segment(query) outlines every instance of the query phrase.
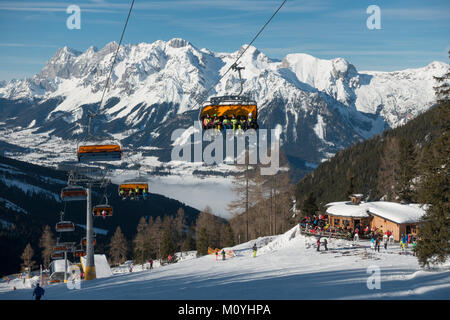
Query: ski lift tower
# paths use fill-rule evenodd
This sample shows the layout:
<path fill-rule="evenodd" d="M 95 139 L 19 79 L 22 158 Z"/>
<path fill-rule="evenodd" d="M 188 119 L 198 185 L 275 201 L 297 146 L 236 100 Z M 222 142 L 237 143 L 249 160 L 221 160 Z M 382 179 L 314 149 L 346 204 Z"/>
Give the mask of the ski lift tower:
<path fill-rule="evenodd" d="M 96 279 L 96 274 L 94 256 L 94 249 L 93 242 L 94 238 L 93 233 L 93 222 L 92 199 L 92 189 L 94 186 L 105 187 L 112 181 L 106 178 L 106 169 L 102 169 L 97 167 L 81 167 L 74 170 L 69 173 L 69 184 L 75 184 L 84 186 L 87 192 L 86 207 L 86 262 L 84 266 L 85 272 L 85 280 L 91 280 Z"/>

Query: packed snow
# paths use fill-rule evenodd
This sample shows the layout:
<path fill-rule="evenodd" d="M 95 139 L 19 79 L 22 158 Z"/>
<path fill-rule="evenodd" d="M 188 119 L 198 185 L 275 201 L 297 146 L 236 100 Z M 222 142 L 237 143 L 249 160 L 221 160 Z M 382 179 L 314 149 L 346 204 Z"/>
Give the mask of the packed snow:
<path fill-rule="evenodd" d="M 195 253 L 187 253 L 179 262 L 167 265 L 160 265 L 156 260 L 151 270 L 147 263 L 142 266 L 129 263 L 112 269 L 112 276 L 94 280 L 82 282 L 81 289 L 70 289 L 64 284 L 45 286 L 45 300 L 71 299 L 109 299 L 194 300 L 203 299 L 207 300 L 248 299 L 261 300 L 336 299 L 450 299 L 450 262 L 431 269 L 422 269 L 409 247 L 403 254 L 397 243 L 388 246 L 387 250 L 381 249 L 380 253 L 372 250 L 368 241 L 353 242 L 340 239 L 328 239 L 328 251 L 316 251 L 316 238 L 301 235 L 297 226 L 281 235 L 259 238 L 224 250 L 235 253 L 224 260 L 213 255 L 195 258 Z M 0 284 L 0 299 L 31 299 L 32 289 L 23 287 L 21 279 L 12 279 L 8 285 L 5 281 Z M 258 247 L 256 257 L 253 258 L 252 247 L 255 242 Z"/>

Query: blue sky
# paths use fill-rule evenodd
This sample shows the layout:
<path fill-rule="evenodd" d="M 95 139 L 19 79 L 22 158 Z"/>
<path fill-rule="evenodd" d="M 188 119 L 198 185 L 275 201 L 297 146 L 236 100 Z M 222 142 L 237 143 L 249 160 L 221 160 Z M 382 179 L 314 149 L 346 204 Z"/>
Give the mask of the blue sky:
<path fill-rule="evenodd" d="M 419 1 L 333 0 L 289 0 L 253 45 L 272 58 L 282 59 L 288 53 L 302 52 L 326 59 L 344 57 L 355 65 L 358 70 L 379 70 L 388 71 L 423 66 L 435 60 L 447 62 L 450 48 L 450 0 Z M 111 41 L 118 41 L 132 0 L 8 1 L 0 0 L 0 80 L 9 80 L 13 78 L 23 78 L 38 73 L 59 47 L 68 46 L 84 52 L 91 45 L 101 48 Z M 158 0 L 152 1 L 136 0 L 123 43 L 132 44 L 179 37 L 189 41 L 198 48 L 207 48 L 214 51 L 231 52 L 238 50 L 241 45 L 248 43 L 283 0 Z M 65 9 L 70 5 L 78 5 L 81 9 L 81 30 L 70 30 L 65 26 L 69 15 Z M 381 11 L 381 29 L 369 30 L 365 23 L 370 16 L 365 10 L 371 5 L 377 5 Z"/>

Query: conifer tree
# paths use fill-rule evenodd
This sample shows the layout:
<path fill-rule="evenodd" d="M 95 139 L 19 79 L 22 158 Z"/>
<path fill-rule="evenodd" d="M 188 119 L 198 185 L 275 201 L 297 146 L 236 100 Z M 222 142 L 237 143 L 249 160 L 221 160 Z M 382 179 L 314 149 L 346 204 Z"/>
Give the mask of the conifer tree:
<path fill-rule="evenodd" d="M 208 244 L 209 242 L 207 233 L 206 228 L 202 227 L 203 228 L 199 228 L 196 234 L 196 242 L 197 254 L 198 256 L 202 256 L 208 254 Z"/>
<path fill-rule="evenodd" d="M 233 231 L 230 225 L 228 223 L 225 227 L 224 234 L 224 247 L 230 247 L 234 246 L 234 238 Z"/>
<path fill-rule="evenodd" d="M 428 266 L 431 264 L 444 263 L 450 253 L 450 206 L 449 202 L 450 190 L 450 97 L 449 89 L 450 81 L 450 72 L 448 72 L 442 77 L 436 79 L 439 85 L 435 90 L 438 104 L 437 109 L 437 116 L 433 125 L 440 128 L 441 135 L 434 137 L 434 141 L 428 146 L 424 148 L 421 159 L 421 178 L 418 195 L 420 201 L 428 206 L 423 221 L 419 229 L 417 248 L 417 255 L 419 263 L 423 266 Z"/>
<path fill-rule="evenodd" d="M 308 197 L 303 202 L 301 208 L 301 212 L 302 216 L 311 216 L 315 214 L 318 210 L 318 207 L 316 203 L 316 199 L 313 193 L 311 192 Z"/>
<path fill-rule="evenodd" d="M 420 226 L 419 230 L 417 246 L 417 255 L 419 262 L 422 266 L 428 266 L 431 264 L 444 263 L 450 253 L 450 207 L 449 203 L 450 187 L 450 162 L 449 158 L 450 150 L 450 104 L 448 102 L 438 107 L 440 116 L 438 117 L 439 125 L 443 126 L 443 134 L 439 137 L 428 147 L 424 149 L 425 156 L 422 157 L 421 170 L 422 175 L 418 193 L 420 202 L 427 205 L 426 213 Z"/>
<path fill-rule="evenodd" d="M 172 224 L 172 219 L 171 217 L 166 215 L 164 218 L 162 227 L 161 240 L 161 255 L 163 259 L 167 258 L 169 254 L 172 255 L 175 253 L 177 247 L 176 246 L 174 240 L 174 233 L 171 226 Z"/>
<path fill-rule="evenodd" d="M 135 237 L 133 240 L 133 259 L 136 263 L 141 264 L 142 264 L 146 261 L 148 254 L 148 245 L 146 233 L 147 227 L 147 223 L 144 217 L 141 217 L 137 227 L 137 232 Z"/>
<path fill-rule="evenodd" d="M 183 242 L 182 249 L 183 251 L 187 251 L 194 250 L 195 248 L 195 241 L 193 237 L 194 233 L 194 226 L 190 226 L 190 227 Z"/>

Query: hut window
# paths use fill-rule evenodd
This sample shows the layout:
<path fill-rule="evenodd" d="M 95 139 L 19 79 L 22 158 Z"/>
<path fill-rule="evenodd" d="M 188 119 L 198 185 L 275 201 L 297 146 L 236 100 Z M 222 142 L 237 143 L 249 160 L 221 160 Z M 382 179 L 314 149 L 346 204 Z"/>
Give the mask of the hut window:
<path fill-rule="evenodd" d="M 334 226 L 339 226 L 340 224 L 340 219 L 334 219 Z"/>

